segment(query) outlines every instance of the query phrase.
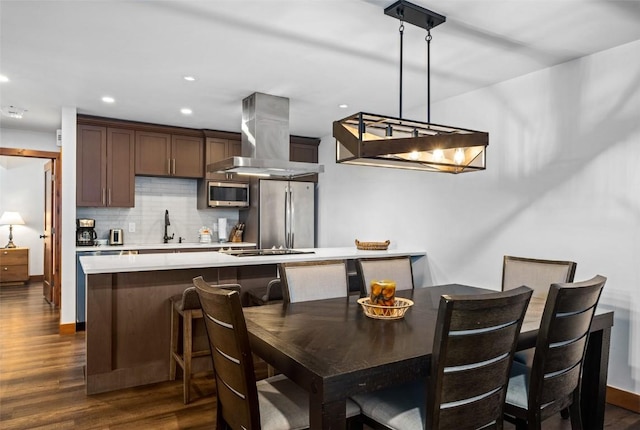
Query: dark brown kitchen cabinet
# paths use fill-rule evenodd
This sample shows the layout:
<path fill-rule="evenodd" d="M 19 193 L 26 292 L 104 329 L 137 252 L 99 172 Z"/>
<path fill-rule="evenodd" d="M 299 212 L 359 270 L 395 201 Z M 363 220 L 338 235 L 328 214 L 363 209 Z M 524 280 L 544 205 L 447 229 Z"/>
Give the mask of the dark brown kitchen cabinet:
<path fill-rule="evenodd" d="M 241 156 L 241 140 L 214 138 L 208 137 L 206 140 L 206 148 L 205 153 L 206 157 L 205 172 L 204 179 L 213 180 L 230 180 L 230 179 L 243 181 L 244 180 L 248 181 L 248 178 L 237 177 L 233 178 L 230 174 L 220 173 L 212 173 L 206 171 L 206 166 L 212 163 L 216 162 L 235 156 Z"/>
<path fill-rule="evenodd" d="M 134 166 L 135 148 L 135 135 L 133 130 L 87 125 L 82 124 L 77 126 L 77 147 L 76 162 L 77 166 L 76 189 L 76 205 L 82 207 L 133 207 L 135 203 L 135 179 Z"/>
<path fill-rule="evenodd" d="M 171 176 L 171 134 L 143 131 L 136 131 L 135 156 L 136 160 L 135 167 L 135 175 L 161 176 Z"/>
<path fill-rule="evenodd" d="M 318 150 L 319 140 L 315 139 L 310 139 L 304 142 L 300 141 L 301 138 L 291 137 L 290 148 L 290 161 L 314 163 L 318 163 Z"/>
<path fill-rule="evenodd" d="M 295 136 L 290 136 L 290 161 L 313 163 L 318 163 L 318 148 L 320 143 L 320 139 Z M 318 182 L 318 174 L 312 174 L 310 175 L 302 176 L 295 179 L 296 180 L 305 181 Z"/>
<path fill-rule="evenodd" d="M 204 172 L 203 163 L 204 157 L 203 138 L 188 136 L 172 135 L 171 145 L 172 167 L 172 176 L 191 178 L 202 178 Z"/>
<path fill-rule="evenodd" d="M 202 138 L 146 131 L 136 131 L 136 166 L 135 175 L 180 177 L 191 178 L 201 178 L 203 174 L 203 142 Z"/>

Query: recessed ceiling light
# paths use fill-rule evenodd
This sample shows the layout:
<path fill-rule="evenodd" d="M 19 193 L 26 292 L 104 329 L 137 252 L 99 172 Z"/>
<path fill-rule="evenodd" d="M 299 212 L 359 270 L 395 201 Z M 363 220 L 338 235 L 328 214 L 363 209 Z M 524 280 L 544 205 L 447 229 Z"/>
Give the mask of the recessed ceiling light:
<path fill-rule="evenodd" d="M 103 98 L 102 96 L 102 101 L 106 103 L 114 103 L 115 101 L 116 100 L 112 97 L 108 96 L 104 96 Z"/>
<path fill-rule="evenodd" d="M 196 80 L 197 79 L 193 76 L 188 75 L 183 77 L 184 80 L 192 82 Z"/>
<path fill-rule="evenodd" d="M 192 110 L 188 108 L 183 108 L 179 111 L 184 115 L 190 115 L 192 114 Z"/>
<path fill-rule="evenodd" d="M 0 75 L 0 82 L 7 82 L 9 81 L 8 77 L 4 75 Z"/>
<path fill-rule="evenodd" d="M 24 113 L 27 112 L 27 109 L 22 108 L 14 106 L 5 106 L 1 108 L 1 111 L 2 115 L 12 118 L 18 119 L 22 119 Z"/>
<path fill-rule="evenodd" d="M 349 108 L 348 107 L 348 105 L 346 104 L 340 104 L 339 107 L 343 109 Z"/>

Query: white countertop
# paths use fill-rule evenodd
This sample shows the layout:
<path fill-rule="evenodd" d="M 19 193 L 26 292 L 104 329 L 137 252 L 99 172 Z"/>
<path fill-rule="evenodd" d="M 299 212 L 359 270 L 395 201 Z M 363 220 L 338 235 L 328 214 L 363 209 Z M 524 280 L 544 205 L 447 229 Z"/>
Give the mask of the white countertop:
<path fill-rule="evenodd" d="M 250 256 L 238 257 L 215 251 L 206 251 L 193 253 L 162 253 L 156 254 L 80 256 L 80 261 L 86 275 L 95 274 L 152 271 L 172 270 L 196 268 L 205 268 L 275 264 L 285 261 L 311 261 L 331 259 L 353 259 L 369 257 L 402 256 L 407 255 L 420 257 L 426 255 L 426 251 L 414 249 L 375 251 L 361 251 L 354 247 L 342 247 L 338 248 L 318 248 L 300 249 L 306 251 L 315 251 L 311 254 L 300 254 L 269 256 Z"/>
<path fill-rule="evenodd" d="M 165 250 L 196 249 L 216 249 L 233 247 L 234 248 L 256 247 L 256 243 L 240 242 L 218 242 L 202 243 L 198 242 L 180 243 L 175 243 L 141 244 L 107 245 L 85 246 L 76 246 L 76 252 L 118 251 L 147 250 Z"/>

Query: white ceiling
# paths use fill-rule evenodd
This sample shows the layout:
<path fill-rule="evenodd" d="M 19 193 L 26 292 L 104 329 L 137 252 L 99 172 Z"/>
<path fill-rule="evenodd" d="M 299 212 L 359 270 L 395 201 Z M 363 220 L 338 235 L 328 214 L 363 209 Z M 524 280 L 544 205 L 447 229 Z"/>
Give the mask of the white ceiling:
<path fill-rule="evenodd" d="M 0 117 L 0 127 L 56 132 L 60 125 L 61 106 L 76 107 L 79 113 L 188 127 L 240 131 L 241 99 L 256 91 L 290 98 L 290 133 L 315 137 L 331 134 L 331 122 L 359 111 L 398 116 L 399 46 L 398 21 L 382 12 L 393 0 L 275 0 L 141 1 L 0 1 L 0 73 L 11 80 L 0 84 L 0 106 L 18 106 L 28 110 L 22 120 Z M 584 0 L 414 0 L 416 4 L 446 16 L 448 21 L 432 30 L 431 59 L 431 103 L 623 44 L 640 39 L 640 1 Z M 407 24 L 404 35 L 404 118 L 426 120 L 426 30 Z M 193 109 L 192 116 L 183 116 L 179 111 L 183 106 Z M 117 101 L 109 106 L 100 100 L 107 94 Z M 195 83 L 182 80 L 185 74 L 197 77 Z M 350 105 L 346 110 L 337 106 L 343 103 Z"/>

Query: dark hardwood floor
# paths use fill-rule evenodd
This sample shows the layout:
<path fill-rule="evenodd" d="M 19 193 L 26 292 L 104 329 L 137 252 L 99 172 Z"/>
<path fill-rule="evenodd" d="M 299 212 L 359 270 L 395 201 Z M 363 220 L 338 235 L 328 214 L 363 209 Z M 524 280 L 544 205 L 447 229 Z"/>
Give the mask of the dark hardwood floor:
<path fill-rule="evenodd" d="M 208 429 L 215 428 L 215 385 L 212 378 L 206 375 L 194 378 L 194 400 L 188 405 L 182 404 L 182 386 L 180 380 L 89 396 L 85 395 L 83 370 L 84 362 L 84 332 L 62 336 L 58 334 L 59 314 L 43 299 L 41 283 L 24 287 L 0 287 L 0 428 L 4 430 L 21 429 Z M 640 429 L 640 415 L 609 405 L 607 405 L 605 429 Z M 570 429 L 570 423 L 557 418 L 546 421 L 544 429 Z M 266 375 L 266 367 L 263 363 L 255 369 L 258 376 Z M 504 428 L 513 429 L 508 423 Z"/>

